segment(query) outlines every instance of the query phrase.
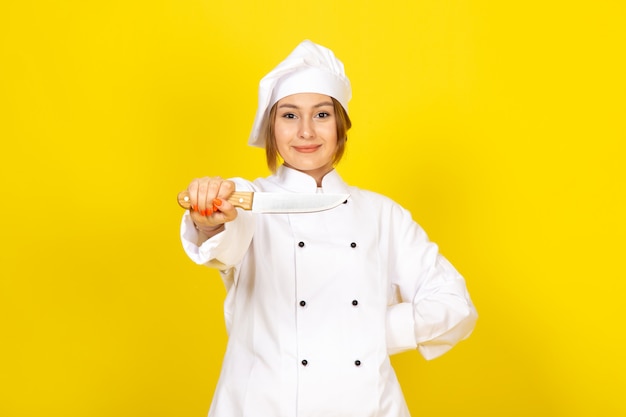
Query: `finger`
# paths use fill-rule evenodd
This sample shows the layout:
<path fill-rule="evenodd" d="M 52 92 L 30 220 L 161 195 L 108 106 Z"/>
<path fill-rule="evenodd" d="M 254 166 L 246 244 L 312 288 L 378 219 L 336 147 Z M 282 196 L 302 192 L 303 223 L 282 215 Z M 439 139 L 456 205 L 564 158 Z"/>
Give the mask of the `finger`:
<path fill-rule="evenodd" d="M 197 211 L 202 215 L 207 215 L 207 209 L 209 206 L 207 203 L 211 197 L 209 196 L 211 193 L 211 183 L 215 180 L 210 177 L 202 177 L 198 182 L 197 205 Z"/>
<path fill-rule="evenodd" d="M 211 224 L 213 224 L 217 225 L 226 223 L 235 219 L 228 216 L 228 215 L 223 212 L 217 211 L 210 217 L 211 221 Z M 235 212 L 235 216 L 236 218 L 236 214 Z"/>
<path fill-rule="evenodd" d="M 216 196 L 217 197 L 223 201 L 228 199 L 232 194 L 235 190 L 235 184 L 233 181 L 227 180 L 223 180 L 220 185 L 219 189 Z"/>
<path fill-rule="evenodd" d="M 224 200 L 217 198 L 214 203 L 218 211 L 215 216 L 219 218 L 220 221 L 227 222 L 234 220 L 237 216 L 238 213 L 235 206 L 232 205 L 228 200 Z"/>
<path fill-rule="evenodd" d="M 214 203 L 213 203 L 218 194 L 220 188 L 223 181 L 221 177 L 213 177 L 208 181 L 207 188 L 207 192 L 205 196 L 205 211 L 202 213 L 207 216 L 212 215 L 215 210 Z"/>
<path fill-rule="evenodd" d="M 197 211 L 198 199 L 198 194 L 199 180 L 197 179 L 193 179 L 195 180 L 192 180 L 187 188 L 188 196 L 189 194 L 190 211 Z"/>

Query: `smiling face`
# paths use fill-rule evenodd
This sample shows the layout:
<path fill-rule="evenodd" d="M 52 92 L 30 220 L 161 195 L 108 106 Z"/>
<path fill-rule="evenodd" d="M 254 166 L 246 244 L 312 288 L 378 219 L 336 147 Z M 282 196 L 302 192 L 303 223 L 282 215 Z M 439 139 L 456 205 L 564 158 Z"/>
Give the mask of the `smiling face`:
<path fill-rule="evenodd" d="M 337 146 L 337 120 L 332 99 L 328 96 L 314 93 L 299 93 L 282 98 L 276 104 L 276 113 L 274 121 L 274 134 L 276 147 L 286 166 L 308 174 L 315 179 L 320 186 L 322 177 L 332 170 Z"/>

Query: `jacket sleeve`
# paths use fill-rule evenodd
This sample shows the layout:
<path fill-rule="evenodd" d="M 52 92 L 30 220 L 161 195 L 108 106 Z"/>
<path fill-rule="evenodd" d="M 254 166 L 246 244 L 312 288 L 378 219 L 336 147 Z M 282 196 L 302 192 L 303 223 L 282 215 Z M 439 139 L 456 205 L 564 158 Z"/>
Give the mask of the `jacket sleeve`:
<path fill-rule="evenodd" d="M 209 239 L 198 245 L 198 233 L 188 212 L 183 215 L 181 226 L 181 239 L 184 250 L 191 260 L 196 263 L 223 270 L 227 269 L 239 263 L 243 258 L 252 239 L 254 231 L 254 218 L 252 214 L 243 210 L 239 210 L 237 218 L 233 221 L 225 224 L 225 230 Z"/>
<path fill-rule="evenodd" d="M 395 301 L 388 309 L 387 320 L 387 340 L 388 350 L 391 354 L 417 348 L 425 359 L 433 359 L 445 353 L 457 343 L 470 335 L 477 319 L 477 313 L 468 293 L 464 279 L 450 263 L 439 253 L 437 245 L 430 241 L 422 228 L 413 221 L 408 211 L 397 206 L 392 209 L 391 220 L 393 224 L 390 229 L 396 231 L 390 236 L 389 253 L 389 269 Z"/>
<path fill-rule="evenodd" d="M 238 264 L 243 258 L 251 242 L 255 228 L 255 222 L 254 215 L 248 211 L 238 209 L 237 218 L 233 221 L 225 223 L 225 230 L 198 245 L 199 236 L 188 210 L 183 216 L 181 224 L 180 234 L 183 247 L 190 259 L 196 263 L 224 271 Z M 252 184 L 241 179 L 234 178 L 237 190 L 254 190 Z"/>

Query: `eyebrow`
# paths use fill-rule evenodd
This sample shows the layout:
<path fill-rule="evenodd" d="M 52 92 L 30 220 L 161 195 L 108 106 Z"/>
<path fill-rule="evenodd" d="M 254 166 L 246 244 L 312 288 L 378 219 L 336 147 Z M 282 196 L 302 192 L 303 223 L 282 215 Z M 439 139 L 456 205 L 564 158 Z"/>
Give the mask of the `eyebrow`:
<path fill-rule="evenodd" d="M 299 109 L 299 106 L 292 104 L 288 103 L 284 103 L 280 105 L 279 104 L 278 108 L 288 108 Z M 317 104 L 312 107 L 315 108 L 316 108 L 328 106 L 333 106 L 333 104 L 334 103 L 325 101 Z"/>

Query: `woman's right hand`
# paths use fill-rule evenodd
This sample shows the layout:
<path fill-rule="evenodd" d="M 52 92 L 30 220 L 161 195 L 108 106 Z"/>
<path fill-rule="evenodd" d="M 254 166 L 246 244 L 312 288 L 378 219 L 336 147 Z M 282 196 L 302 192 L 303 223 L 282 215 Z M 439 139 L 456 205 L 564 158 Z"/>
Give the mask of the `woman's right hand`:
<path fill-rule="evenodd" d="M 189 184 L 187 191 L 189 195 L 191 207 L 189 211 L 192 219 L 198 230 L 209 238 L 220 232 L 224 229 L 224 223 L 234 220 L 237 216 L 237 211 L 235 207 L 227 201 L 235 190 L 235 185 L 232 181 L 223 179 L 219 177 L 202 177 L 204 178 L 195 179 Z"/>

